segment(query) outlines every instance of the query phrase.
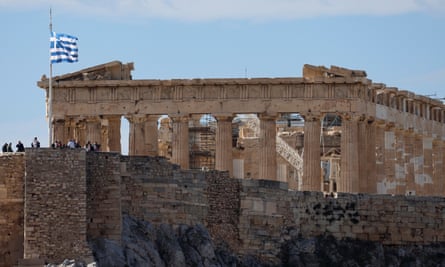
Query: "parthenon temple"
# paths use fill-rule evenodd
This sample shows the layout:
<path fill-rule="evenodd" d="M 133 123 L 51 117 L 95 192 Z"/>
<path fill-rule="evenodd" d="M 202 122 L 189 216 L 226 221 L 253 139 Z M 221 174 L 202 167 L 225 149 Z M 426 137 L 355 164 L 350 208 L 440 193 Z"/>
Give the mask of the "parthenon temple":
<path fill-rule="evenodd" d="M 144 80 L 133 80 L 131 74 L 134 64 L 115 61 L 52 78 L 53 94 L 49 99 L 49 80 L 44 75 L 37 85 L 46 91 L 47 109 L 51 106 L 52 139 L 65 143 L 72 138 L 84 145 L 87 141 L 100 143 L 103 152 L 121 152 L 121 122 L 126 119 L 129 125 L 128 154 L 134 156 L 163 156 L 184 169 L 213 169 L 229 172 L 233 178 L 263 179 L 287 182 L 292 190 L 361 193 L 445 196 L 445 106 L 441 101 L 371 81 L 363 70 L 352 70 L 334 66 L 330 67 L 303 65 L 303 77 L 275 78 L 251 78 Z"/>

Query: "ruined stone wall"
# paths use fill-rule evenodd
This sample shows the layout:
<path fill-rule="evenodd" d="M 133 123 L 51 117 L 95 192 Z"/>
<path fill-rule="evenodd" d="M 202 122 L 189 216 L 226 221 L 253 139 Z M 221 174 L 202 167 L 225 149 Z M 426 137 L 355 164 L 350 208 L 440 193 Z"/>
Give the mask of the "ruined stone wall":
<path fill-rule="evenodd" d="M 25 162 L 23 153 L 3 153 L 0 157 L 0 242 L 0 267 L 9 267 L 16 263 L 16 259 L 22 257 L 23 253 L 23 228 L 24 206 L 24 186 Z"/>
<path fill-rule="evenodd" d="M 248 139 L 243 139 L 240 145 L 241 149 L 237 150 L 233 155 L 234 159 L 243 159 L 244 163 L 244 178 L 248 178 L 259 177 L 259 169 L 258 165 L 259 159 L 260 144 L 258 138 L 250 138 Z"/>
<path fill-rule="evenodd" d="M 120 242 L 121 238 L 121 185 L 121 173 L 120 154 L 116 153 L 104 153 L 86 152 L 87 163 L 87 184 L 88 200 L 87 204 L 88 228 L 88 238 L 102 237 Z"/>
<path fill-rule="evenodd" d="M 258 255 L 263 255 L 264 258 L 273 259 L 278 255 L 283 239 L 282 232 L 286 225 L 293 225 L 297 229 L 300 227 L 293 222 L 293 217 L 287 184 L 268 180 L 242 180 L 240 196 L 239 237 L 243 245 L 239 251 L 244 254 L 248 254 L 255 250 L 259 251 Z"/>
<path fill-rule="evenodd" d="M 207 189 L 206 193 L 208 201 L 208 212 L 204 222 L 215 241 L 219 242 L 224 241 L 237 252 L 240 246 L 238 226 L 240 219 L 240 200 L 241 180 L 237 179 L 231 179 L 228 172 L 211 171 L 206 173 L 206 177 Z"/>
<path fill-rule="evenodd" d="M 338 238 L 352 238 L 382 242 L 386 244 L 423 244 L 435 242 L 445 242 L 445 199 L 438 197 L 433 197 L 350 194 L 344 193 L 327 197 L 318 192 L 289 191 L 287 183 L 265 180 L 228 178 L 228 172 L 208 171 L 183 171 L 163 158 L 155 157 L 129 157 L 111 153 L 88 153 L 82 150 L 64 150 L 40 149 L 27 151 L 24 160 L 22 155 L 0 156 L 0 204 L 3 210 L 12 212 L 5 215 L 0 213 L 1 250 L 0 266 L 9 266 L 19 258 L 20 250 L 23 249 L 25 259 L 43 259 L 59 263 L 65 258 L 90 258 L 91 254 L 86 238 L 104 237 L 120 241 L 121 214 L 125 213 L 156 224 L 167 223 L 174 225 L 185 224 L 204 224 L 216 242 L 226 242 L 236 251 L 243 254 L 252 253 L 271 259 L 276 259 L 281 245 L 287 240 L 298 235 L 306 237 L 328 234 Z M 25 204 L 20 198 L 26 167 L 26 183 Z M 24 232 L 24 248 L 20 247 Z M 24 227 L 19 226 L 24 219 Z"/>
<path fill-rule="evenodd" d="M 329 234 L 339 239 L 349 238 L 382 242 L 384 244 L 400 245 L 405 244 L 425 244 L 445 241 L 445 203 L 444 198 L 433 197 L 349 194 L 343 193 L 336 198 L 332 197 L 326 197 L 319 192 L 288 191 L 285 183 L 271 181 L 251 180 L 243 180 L 241 190 L 241 206 L 239 230 L 241 239 L 245 245 L 242 249 L 243 253 L 255 252 L 271 258 L 277 253 L 283 241 L 299 235 L 307 237 Z"/>
<path fill-rule="evenodd" d="M 122 211 L 138 218 L 155 223 L 168 223 L 173 225 L 177 225 L 182 223 L 191 224 L 202 223 L 207 214 L 208 207 L 205 192 L 206 188 L 205 177 L 204 173 L 200 171 L 181 171 L 177 165 L 173 165 L 163 158 L 157 157 L 122 157 L 123 165 L 121 195 L 122 193 Z"/>
<path fill-rule="evenodd" d="M 24 229 L 24 259 L 44 259 L 53 262 L 61 262 L 67 258 L 77 258 L 82 257 L 86 259 L 91 258 L 92 254 L 87 242 L 87 214 L 86 151 L 78 150 L 31 149 L 26 151 L 26 183 Z"/>

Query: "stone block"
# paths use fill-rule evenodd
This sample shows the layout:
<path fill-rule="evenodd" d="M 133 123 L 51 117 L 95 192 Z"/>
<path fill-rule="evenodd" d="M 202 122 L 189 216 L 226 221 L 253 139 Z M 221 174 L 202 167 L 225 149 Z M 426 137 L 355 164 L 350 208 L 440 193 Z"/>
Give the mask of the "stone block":
<path fill-rule="evenodd" d="M 272 215 L 276 213 L 277 211 L 277 204 L 276 202 L 266 201 L 265 206 L 265 211 L 266 215 Z"/>
<path fill-rule="evenodd" d="M 7 190 L 6 186 L 0 185 L 0 200 L 2 200 L 7 199 L 8 195 L 7 197 Z"/>
<path fill-rule="evenodd" d="M 264 201 L 260 199 L 253 199 L 253 203 L 252 210 L 256 212 L 262 212 L 260 213 L 264 212 Z"/>

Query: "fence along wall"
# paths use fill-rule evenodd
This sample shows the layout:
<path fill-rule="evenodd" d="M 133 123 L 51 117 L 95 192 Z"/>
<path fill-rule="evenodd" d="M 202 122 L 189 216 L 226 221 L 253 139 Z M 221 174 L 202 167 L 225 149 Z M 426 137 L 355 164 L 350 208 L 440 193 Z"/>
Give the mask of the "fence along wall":
<path fill-rule="evenodd" d="M 347 237 L 382 242 L 386 244 L 422 244 L 445 241 L 445 202 L 443 198 L 431 197 L 349 194 L 339 194 L 337 198 L 326 197 L 318 192 L 289 191 L 286 183 L 265 180 L 231 179 L 226 172 L 214 172 L 184 171 L 162 158 L 150 157 L 123 157 L 117 154 L 87 152 L 80 150 L 62 150 L 40 149 L 26 151 L 26 165 L 22 156 L 16 155 L 13 164 L 26 166 L 26 186 L 25 204 L 16 207 L 19 214 L 0 222 L 0 229 L 10 229 L 17 246 L 12 249 L 17 257 L 19 250 L 23 248 L 25 259 L 39 258 L 59 263 L 64 258 L 83 258 L 92 257 L 87 242 L 88 238 L 105 237 L 120 241 L 120 229 L 121 213 L 125 212 L 139 218 L 158 223 L 186 224 L 202 223 L 207 227 L 215 240 L 223 240 L 242 254 L 255 252 L 275 260 L 282 243 L 294 236 L 300 235 L 308 237 L 324 234 L 330 234 L 337 238 Z M 11 227 L 11 222 L 21 221 L 24 217 L 25 228 L 24 248 L 18 246 L 23 232 Z M 8 181 L 8 187 L 19 192 L 21 187 L 18 182 Z M 0 266 L 8 266 L 7 262 L 16 262 L 12 255 L 10 260 L 3 257 Z M 0 166 L 5 166 L 9 159 L 0 157 Z M 18 172 L 14 172 L 18 181 L 23 178 Z M 5 181 L 6 173 L 0 173 L 1 181 Z M 3 255 L 9 248 L 1 247 Z M 25 214 L 20 216 L 21 209 Z"/>

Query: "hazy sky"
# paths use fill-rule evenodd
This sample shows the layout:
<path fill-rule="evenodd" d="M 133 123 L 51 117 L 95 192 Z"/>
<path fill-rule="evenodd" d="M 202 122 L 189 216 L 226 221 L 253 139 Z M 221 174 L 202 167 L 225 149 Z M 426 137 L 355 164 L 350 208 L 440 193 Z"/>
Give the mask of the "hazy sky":
<path fill-rule="evenodd" d="M 134 63 L 133 79 L 205 78 L 270 77 L 301 77 L 303 64 L 328 66 L 333 65 L 366 71 L 369 79 L 423 95 L 433 95 L 438 98 L 445 98 L 445 0 L 100 0 L 96 1 L 78 0 L 0 0 L 0 32 L 1 36 L 0 65 L 2 97 L 0 127 L 0 142 L 16 142 L 21 139 L 28 147 L 34 136 L 38 136 L 44 146 L 48 145 L 48 126 L 45 116 L 45 93 L 35 85 L 43 74 L 49 76 L 49 8 L 53 8 L 53 31 L 74 35 L 79 38 L 79 62 L 53 64 L 53 75 L 59 75 L 115 60 Z M 123 142 L 125 146 L 127 138 L 124 128 Z"/>

